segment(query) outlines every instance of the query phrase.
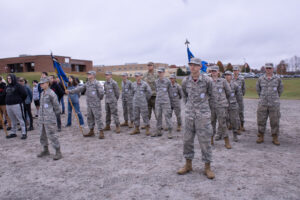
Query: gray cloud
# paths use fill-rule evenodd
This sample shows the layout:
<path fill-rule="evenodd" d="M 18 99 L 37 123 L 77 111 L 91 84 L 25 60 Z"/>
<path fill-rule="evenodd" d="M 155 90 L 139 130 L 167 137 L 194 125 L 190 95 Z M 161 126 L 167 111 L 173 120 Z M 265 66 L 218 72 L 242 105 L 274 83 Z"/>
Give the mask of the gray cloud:
<path fill-rule="evenodd" d="M 230 62 L 234 64 L 242 63 L 244 59 L 253 67 L 258 68 L 266 62 L 273 62 L 278 63 L 280 60 L 300 53 L 300 28 L 299 23 L 300 15 L 299 11 L 300 1 L 294 0 L 283 1 L 279 0 L 244 1 L 232 0 L 228 1 L 164 0 L 139 1 L 135 0 L 120 1 L 116 0 L 106 1 L 69 1 L 47 0 L 43 1 L 33 0 L 29 1 L 3 0 L 0 4 L 1 9 L 0 16 L 0 24 L 1 28 L 0 37 L 0 57 L 12 57 L 21 54 L 49 54 L 51 49 L 56 55 L 66 55 L 74 58 L 91 59 L 96 64 L 121 64 L 127 62 L 137 62 L 141 63 L 149 61 L 162 62 L 181 65 L 187 62 L 186 50 L 184 44 L 186 38 L 190 39 L 192 52 L 197 56 L 210 62 L 220 60 L 225 63 Z"/>

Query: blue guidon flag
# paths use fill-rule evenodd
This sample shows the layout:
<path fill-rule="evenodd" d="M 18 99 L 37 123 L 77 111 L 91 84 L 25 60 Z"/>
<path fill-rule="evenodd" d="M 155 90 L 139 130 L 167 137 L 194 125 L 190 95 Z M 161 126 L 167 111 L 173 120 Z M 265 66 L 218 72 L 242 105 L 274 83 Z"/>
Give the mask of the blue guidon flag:
<path fill-rule="evenodd" d="M 54 68 L 57 75 L 60 79 L 61 81 L 63 80 L 66 84 L 68 81 L 68 80 L 67 76 L 63 70 L 61 66 L 57 60 L 52 54 L 51 52 L 51 56 L 53 63 Z"/>
<path fill-rule="evenodd" d="M 202 61 L 202 66 L 201 71 L 203 72 L 207 72 L 207 64 L 208 64 L 206 61 Z M 190 63 L 190 59 L 194 57 L 194 56 L 190 50 L 188 46 L 187 45 L 187 50 L 188 60 Z"/>

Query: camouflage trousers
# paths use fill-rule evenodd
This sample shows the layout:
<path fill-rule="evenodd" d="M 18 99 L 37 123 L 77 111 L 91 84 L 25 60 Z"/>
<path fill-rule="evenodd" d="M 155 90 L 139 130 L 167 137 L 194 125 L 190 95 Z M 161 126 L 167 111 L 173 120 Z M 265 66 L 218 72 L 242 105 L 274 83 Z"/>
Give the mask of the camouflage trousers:
<path fill-rule="evenodd" d="M 264 134 L 266 129 L 266 125 L 268 117 L 270 118 L 271 134 L 274 135 L 279 135 L 279 131 L 280 113 L 280 106 L 270 106 L 258 105 L 257 114 L 258 133 Z"/>
<path fill-rule="evenodd" d="M 239 113 L 240 123 L 244 124 L 244 104 L 243 97 L 242 99 L 238 101 L 239 109 Z"/>
<path fill-rule="evenodd" d="M 195 135 L 197 135 L 201 150 L 202 154 L 202 161 L 206 163 L 208 163 L 212 162 L 212 154 L 211 143 L 210 145 L 212 133 L 210 119 L 210 113 L 202 113 L 202 117 L 196 117 L 193 112 L 189 115 L 185 116 L 185 126 L 184 141 L 183 154 L 186 159 L 193 159 L 194 157 L 194 141 Z"/>
<path fill-rule="evenodd" d="M 218 108 L 211 108 L 211 123 L 213 131 L 213 136 L 215 136 L 216 132 L 216 124 L 218 120 L 218 130 L 217 135 L 220 137 L 228 137 L 227 129 L 226 125 L 227 111 L 227 107 L 222 107 Z"/>
<path fill-rule="evenodd" d="M 148 113 L 149 121 L 151 119 L 152 111 L 153 110 L 156 120 L 157 118 L 155 112 L 155 106 L 156 96 L 151 96 L 151 97 L 148 101 Z"/>
<path fill-rule="evenodd" d="M 141 126 L 140 125 L 140 116 L 142 116 L 144 124 L 147 126 L 149 125 L 149 119 L 147 105 L 138 105 L 134 104 L 133 106 L 134 120 L 134 125 L 137 127 Z"/>
<path fill-rule="evenodd" d="M 115 103 L 105 103 L 106 117 L 106 125 L 110 125 L 111 123 L 111 117 L 112 115 L 116 126 L 119 126 L 120 124 L 118 115 L 118 111 L 117 102 Z"/>
<path fill-rule="evenodd" d="M 174 103 L 171 107 L 171 117 L 172 119 L 173 110 L 177 119 L 177 125 L 180 126 L 182 125 L 181 112 L 181 107 L 180 102 L 176 103 L 176 104 Z"/>
<path fill-rule="evenodd" d="M 40 131 L 40 142 L 43 147 L 48 146 L 48 139 L 49 139 L 54 149 L 56 149 L 60 148 L 60 144 L 58 140 L 58 138 L 55 132 L 56 128 L 56 124 L 54 123 L 52 124 L 41 124 L 39 125 Z"/>
<path fill-rule="evenodd" d="M 99 131 L 102 130 L 103 130 L 103 123 L 102 118 L 101 107 L 92 107 L 92 108 L 88 106 L 87 109 L 87 121 L 89 129 L 94 129 L 95 124 L 96 122 Z"/>
<path fill-rule="evenodd" d="M 133 107 L 132 100 L 130 101 L 124 101 L 123 99 L 122 103 L 123 111 L 123 116 L 125 121 L 128 121 L 130 118 L 130 121 L 134 121 L 133 112 Z"/>
<path fill-rule="evenodd" d="M 164 116 L 168 130 L 172 130 L 172 122 L 171 118 L 172 112 L 170 103 L 160 103 L 156 102 L 155 107 L 155 111 L 157 119 L 157 130 L 161 130 L 162 126 L 162 116 L 164 113 Z"/>
<path fill-rule="evenodd" d="M 232 128 L 233 132 L 233 134 L 237 134 L 237 132 L 240 127 L 240 123 L 239 112 L 238 108 L 229 108 L 228 111 L 228 116 L 227 121 L 228 119 L 228 126 L 229 124 Z"/>

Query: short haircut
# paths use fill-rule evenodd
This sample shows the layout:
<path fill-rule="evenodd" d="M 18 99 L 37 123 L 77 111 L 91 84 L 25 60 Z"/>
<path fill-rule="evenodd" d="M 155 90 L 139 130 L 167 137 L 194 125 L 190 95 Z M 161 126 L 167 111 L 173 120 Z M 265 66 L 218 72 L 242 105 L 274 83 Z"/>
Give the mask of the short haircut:
<path fill-rule="evenodd" d="M 45 75 L 48 76 L 48 73 L 46 72 L 43 72 L 41 73 Z"/>
<path fill-rule="evenodd" d="M 38 83 L 38 81 L 37 80 L 33 80 L 32 83 Z"/>
<path fill-rule="evenodd" d="M 55 75 L 50 75 L 50 77 L 53 77 L 54 80 L 56 77 Z"/>

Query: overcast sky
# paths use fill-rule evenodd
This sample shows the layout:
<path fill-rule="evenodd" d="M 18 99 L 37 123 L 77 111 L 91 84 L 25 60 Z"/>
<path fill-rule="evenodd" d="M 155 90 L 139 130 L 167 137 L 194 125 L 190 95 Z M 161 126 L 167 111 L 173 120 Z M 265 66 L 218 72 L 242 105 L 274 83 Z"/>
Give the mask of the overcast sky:
<path fill-rule="evenodd" d="M 150 61 L 172 64 L 183 65 L 187 63 L 187 55 L 184 43 L 187 37 L 190 42 L 190 48 L 194 55 L 209 62 L 216 62 L 220 60 L 224 63 L 241 64 L 245 61 L 253 68 L 259 68 L 266 62 L 273 62 L 277 64 L 280 60 L 296 55 L 300 56 L 300 0 L 294 0 L 213 0 L 209 1 L 195 0 L 74 0 L 67 1 L 62 0 L 0 0 L 0 58 L 13 57 L 23 54 L 50 54 L 51 49 L 55 55 L 71 56 L 72 58 L 92 60 L 94 65 L 100 65 L 121 64 L 134 62 L 143 63 Z"/>

